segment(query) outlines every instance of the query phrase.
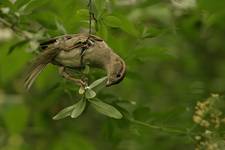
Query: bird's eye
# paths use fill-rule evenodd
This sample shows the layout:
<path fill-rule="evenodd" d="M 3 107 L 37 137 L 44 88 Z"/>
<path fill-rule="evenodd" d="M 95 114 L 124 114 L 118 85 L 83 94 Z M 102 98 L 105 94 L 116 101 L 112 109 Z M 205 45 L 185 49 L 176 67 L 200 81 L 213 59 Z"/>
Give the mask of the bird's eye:
<path fill-rule="evenodd" d="M 118 78 L 122 76 L 119 74 L 116 75 L 117 79 Z"/>

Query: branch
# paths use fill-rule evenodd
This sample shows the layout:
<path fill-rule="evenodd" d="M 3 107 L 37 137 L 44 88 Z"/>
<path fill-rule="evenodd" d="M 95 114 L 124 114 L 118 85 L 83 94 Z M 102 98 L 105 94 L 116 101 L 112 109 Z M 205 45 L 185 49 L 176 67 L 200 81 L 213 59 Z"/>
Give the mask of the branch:
<path fill-rule="evenodd" d="M 22 30 L 11 23 L 9 22 L 5 19 L 1 17 L 0 18 L 0 23 L 2 23 L 2 25 L 9 28 L 16 34 L 22 37 L 23 37 L 28 40 L 31 38 L 27 36 L 23 31 L 24 30 Z"/>
<path fill-rule="evenodd" d="M 91 28 L 92 24 L 92 0 L 89 0 L 88 6 L 89 12 L 89 34 L 93 33 L 92 32 L 92 26 Z"/>
<path fill-rule="evenodd" d="M 92 18 L 94 20 L 97 25 L 97 18 L 96 20 L 95 15 L 93 9 L 93 5 L 92 0 L 89 0 L 88 4 L 89 16 L 89 34 L 92 34 Z"/>
<path fill-rule="evenodd" d="M 131 122 L 135 124 L 143 126 L 154 129 L 160 130 L 165 132 L 177 134 L 181 135 L 190 136 L 195 136 L 195 134 L 190 132 L 191 131 L 186 130 L 188 131 L 185 131 L 177 129 L 172 128 L 162 127 L 155 125 L 150 124 L 140 121 L 134 119 L 130 119 L 130 123 Z"/>

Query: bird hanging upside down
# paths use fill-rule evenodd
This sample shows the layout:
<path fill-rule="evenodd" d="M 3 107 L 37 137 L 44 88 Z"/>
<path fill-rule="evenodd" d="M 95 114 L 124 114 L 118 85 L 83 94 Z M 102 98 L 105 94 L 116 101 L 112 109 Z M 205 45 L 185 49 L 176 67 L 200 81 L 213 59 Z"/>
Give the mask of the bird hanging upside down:
<path fill-rule="evenodd" d="M 33 64 L 25 80 L 25 86 L 28 90 L 30 88 L 34 81 L 44 68 L 50 63 L 59 66 L 59 73 L 65 78 L 72 81 L 81 86 L 85 86 L 88 84 L 82 80 L 71 76 L 70 74 L 66 72 L 66 68 L 78 69 L 87 64 L 91 67 L 100 68 L 106 70 L 107 74 L 107 81 L 106 86 L 110 86 L 118 83 L 124 79 L 125 73 L 125 67 L 126 69 L 125 63 L 122 58 L 115 53 L 113 51 L 101 38 L 94 35 L 83 34 L 79 33 L 81 34 L 66 35 L 54 38 L 40 44 L 42 51 Z"/>

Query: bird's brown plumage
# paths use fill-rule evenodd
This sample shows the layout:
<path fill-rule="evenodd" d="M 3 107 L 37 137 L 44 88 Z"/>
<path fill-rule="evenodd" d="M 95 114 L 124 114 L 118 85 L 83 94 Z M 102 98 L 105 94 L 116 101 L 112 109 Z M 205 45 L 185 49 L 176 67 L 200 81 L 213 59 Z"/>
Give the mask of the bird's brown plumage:
<path fill-rule="evenodd" d="M 113 51 L 101 38 L 93 35 L 83 34 L 74 34 L 72 35 L 66 35 L 57 37 L 49 40 L 40 44 L 42 51 L 36 59 L 33 64 L 26 78 L 25 83 L 26 88 L 29 89 L 37 77 L 45 67 L 47 64 L 51 63 L 60 66 L 74 68 L 74 69 L 82 67 L 82 65 L 88 64 L 92 67 L 102 68 L 102 69 L 106 70 L 108 78 L 107 86 L 111 86 L 111 85 L 119 83 L 124 77 L 125 73 L 125 63 L 122 58 L 121 58 L 116 54 Z"/>

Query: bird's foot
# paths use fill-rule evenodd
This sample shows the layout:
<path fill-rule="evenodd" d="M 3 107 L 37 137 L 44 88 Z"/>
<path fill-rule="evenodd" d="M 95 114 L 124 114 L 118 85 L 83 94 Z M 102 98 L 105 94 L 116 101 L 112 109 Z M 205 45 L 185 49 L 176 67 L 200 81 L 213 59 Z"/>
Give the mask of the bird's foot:
<path fill-rule="evenodd" d="M 85 80 L 79 79 L 78 78 L 80 87 L 82 87 L 84 90 L 88 85 L 88 84 Z"/>
<path fill-rule="evenodd" d="M 87 87 L 88 86 L 87 81 L 80 79 L 76 79 L 78 78 L 73 77 L 68 73 L 66 71 L 65 67 L 60 67 L 59 70 L 59 74 L 65 78 L 66 79 L 72 81 L 77 85 L 83 88 Z"/>

